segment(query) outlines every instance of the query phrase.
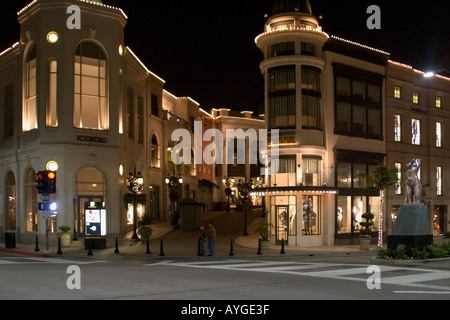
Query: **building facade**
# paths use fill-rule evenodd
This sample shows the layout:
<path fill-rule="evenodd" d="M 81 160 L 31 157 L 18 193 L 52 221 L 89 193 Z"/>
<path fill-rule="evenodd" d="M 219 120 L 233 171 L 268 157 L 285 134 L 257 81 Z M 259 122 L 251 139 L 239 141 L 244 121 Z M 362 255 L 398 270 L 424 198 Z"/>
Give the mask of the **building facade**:
<path fill-rule="evenodd" d="M 449 223 L 448 210 L 449 206 L 448 183 L 450 167 L 450 150 L 446 138 L 449 131 L 450 121 L 450 79 L 442 76 L 424 77 L 424 72 L 417 70 L 410 66 L 390 60 L 387 66 L 387 90 L 386 94 L 387 102 L 387 165 L 392 168 L 397 167 L 400 171 L 399 176 L 400 180 L 405 180 L 407 162 L 412 159 L 422 159 L 422 166 L 419 174 L 423 187 L 422 201 L 429 207 L 429 221 L 433 234 L 437 236 L 449 231 Z M 404 187 L 399 184 L 394 188 L 390 188 L 388 195 L 387 210 L 387 233 L 391 231 L 399 206 L 404 203 L 405 193 Z"/>
<path fill-rule="evenodd" d="M 440 76 L 425 80 L 422 72 L 389 60 L 389 53 L 325 33 L 314 16 L 309 1 L 288 1 L 274 0 L 273 14 L 268 18 L 263 33 L 254 40 L 264 56 L 260 66 L 265 82 L 265 103 L 268 129 L 280 129 L 280 165 L 278 173 L 268 178 L 268 185 L 265 190 L 269 212 L 268 220 L 272 225 L 272 241 L 276 243 L 284 242 L 294 246 L 319 246 L 357 243 L 363 213 L 370 211 L 375 214 L 372 238 L 376 241 L 379 229 L 383 229 L 383 237 L 392 230 L 392 224 L 399 206 L 404 203 L 404 191 L 400 185 L 388 189 L 387 204 L 383 217 L 390 216 L 380 227 L 380 197 L 378 192 L 367 191 L 367 185 L 361 174 L 373 175 L 379 163 L 392 168 L 404 169 L 408 160 L 419 158 L 423 160 L 422 176 L 426 203 L 430 208 L 430 222 L 441 232 L 447 228 L 447 199 L 445 195 L 445 179 L 448 169 L 448 153 L 443 139 L 448 119 L 445 107 L 448 99 L 449 85 L 448 79 Z M 405 174 L 399 173 L 399 179 L 405 181 Z"/>

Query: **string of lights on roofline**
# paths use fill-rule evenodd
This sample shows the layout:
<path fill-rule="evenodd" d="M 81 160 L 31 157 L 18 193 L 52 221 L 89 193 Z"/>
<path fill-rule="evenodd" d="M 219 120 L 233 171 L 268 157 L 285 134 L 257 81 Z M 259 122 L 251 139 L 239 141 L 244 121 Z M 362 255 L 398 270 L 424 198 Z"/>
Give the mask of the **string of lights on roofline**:
<path fill-rule="evenodd" d="M 117 7 L 106 5 L 102 3 L 98 2 L 91 1 L 87 0 L 77 0 L 77 1 L 89 4 L 100 6 L 106 8 L 120 11 L 121 13 L 125 18 L 126 19 L 128 19 L 128 17 L 122 9 Z M 38 0 L 34 0 L 26 6 L 17 13 L 17 15 L 20 15 L 30 8 L 36 3 L 38 2 Z"/>
<path fill-rule="evenodd" d="M 255 39 L 255 44 L 263 36 L 279 32 L 290 32 L 294 31 L 311 32 L 322 34 L 326 37 L 331 38 L 354 45 L 386 55 L 391 55 L 388 52 L 378 49 L 356 42 L 332 35 L 330 36 L 319 28 L 316 28 L 305 26 L 296 27 L 283 25 L 272 29 L 259 35 Z M 422 75 L 426 78 L 432 78 L 434 77 L 445 80 L 450 81 L 450 78 L 437 73 L 446 70 L 450 70 L 450 67 L 433 71 L 428 71 L 426 72 L 415 69 L 411 66 L 390 60 L 389 63 L 404 67 Z M 120 11 L 127 20 L 129 18 L 122 9 L 117 7 L 106 5 L 102 3 L 86 0 L 77 0 L 77 1 Z M 148 69 L 129 47 L 126 48 L 130 52 L 149 74 L 151 74 L 165 83 L 165 80 L 162 79 Z M 20 15 L 39 1 L 38 0 L 33 0 L 16 14 Z M 13 49 L 17 47 L 18 43 L 15 43 L 13 46 L 3 51 L 0 55 L 1 56 Z"/>

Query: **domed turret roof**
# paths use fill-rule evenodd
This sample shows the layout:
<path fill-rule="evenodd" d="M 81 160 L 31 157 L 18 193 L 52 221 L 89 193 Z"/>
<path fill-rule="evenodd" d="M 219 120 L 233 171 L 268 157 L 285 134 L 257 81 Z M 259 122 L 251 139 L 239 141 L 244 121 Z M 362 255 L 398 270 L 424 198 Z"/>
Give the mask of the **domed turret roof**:
<path fill-rule="evenodd" d="M 274 3 L 273 11 L 273 15 L 282 14 L 280 13 L 297 12 L 312 15 L 312 11 L 311 6 L 309 0 L 275 0 Z"/>

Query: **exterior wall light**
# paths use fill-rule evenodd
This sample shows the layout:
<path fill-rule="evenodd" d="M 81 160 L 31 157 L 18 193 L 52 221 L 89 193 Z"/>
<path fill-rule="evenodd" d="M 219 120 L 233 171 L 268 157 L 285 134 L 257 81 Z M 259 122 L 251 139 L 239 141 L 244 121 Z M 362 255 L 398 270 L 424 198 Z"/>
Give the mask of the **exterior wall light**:
<path fill-rule="evenodd" d="M 55 44 L 59 39 L 59 34 L 54 31 L 52 31 L 47 34 L 47 41 L 52 44 Z"/>

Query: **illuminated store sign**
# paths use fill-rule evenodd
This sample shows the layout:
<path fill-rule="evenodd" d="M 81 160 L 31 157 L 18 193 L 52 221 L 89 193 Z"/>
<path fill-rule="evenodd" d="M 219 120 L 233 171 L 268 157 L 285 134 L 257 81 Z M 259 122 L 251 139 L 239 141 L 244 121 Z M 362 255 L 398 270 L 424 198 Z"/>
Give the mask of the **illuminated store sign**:
<path fill-rule="evenodd" d="M 106 236 L 106 210 L 105 203 L 99 202 L 87 202 L 85 205 L 85 232 L 86 236 Z"/>

